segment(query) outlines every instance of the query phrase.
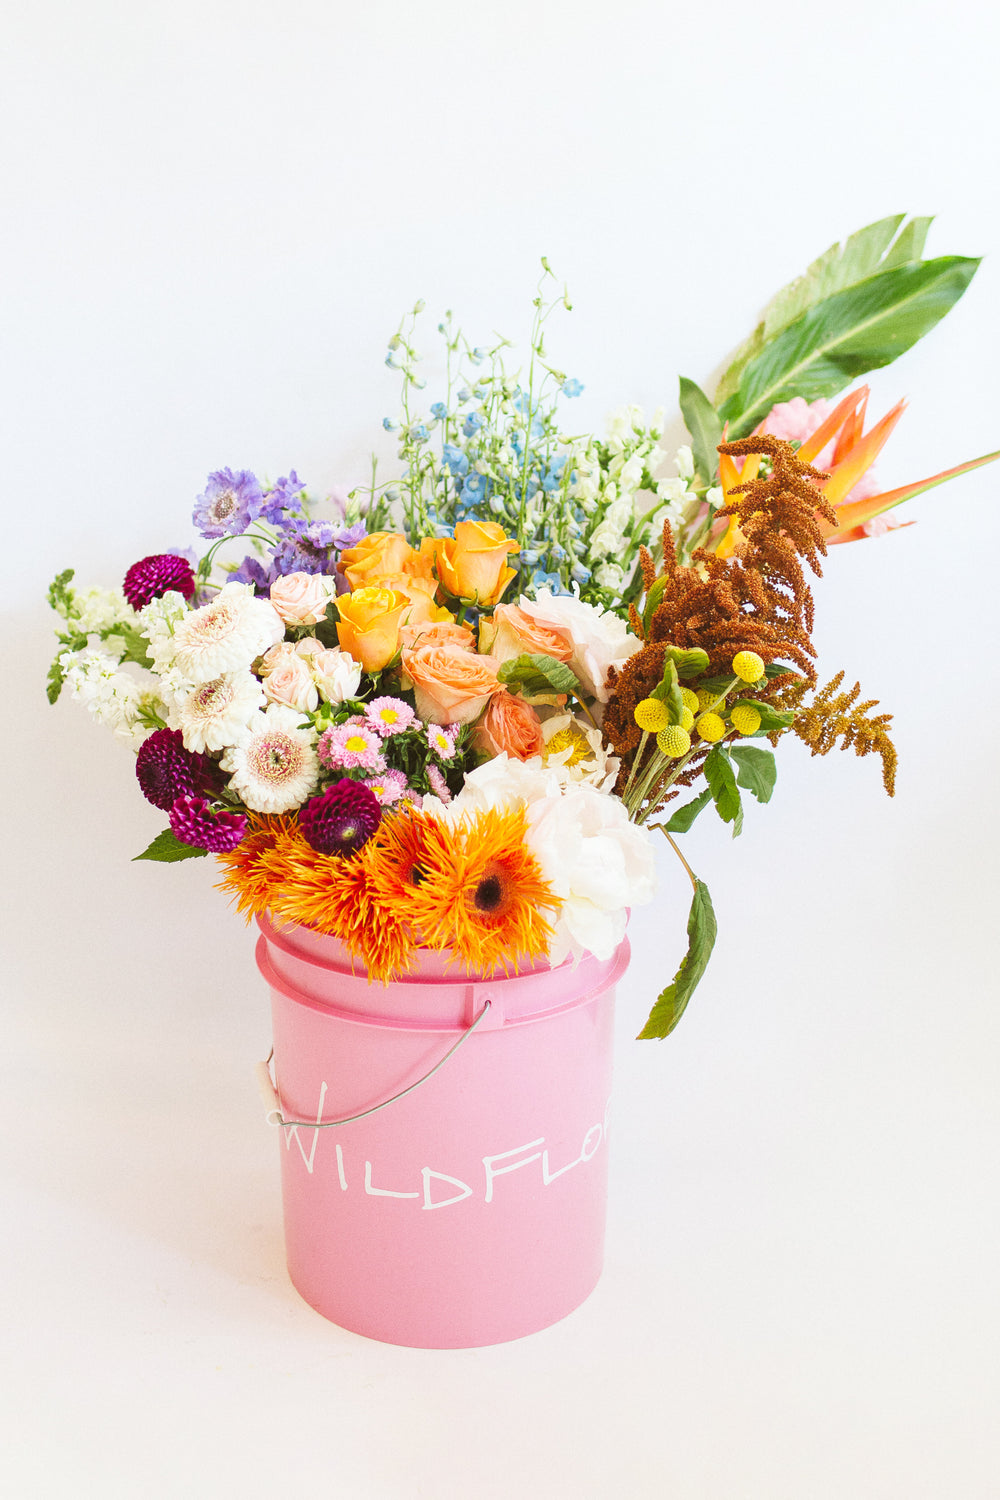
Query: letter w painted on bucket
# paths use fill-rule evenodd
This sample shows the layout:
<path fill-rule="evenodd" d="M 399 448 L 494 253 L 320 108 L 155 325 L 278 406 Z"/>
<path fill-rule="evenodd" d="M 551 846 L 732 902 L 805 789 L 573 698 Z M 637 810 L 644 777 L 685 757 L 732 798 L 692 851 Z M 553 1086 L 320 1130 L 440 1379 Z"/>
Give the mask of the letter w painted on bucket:
<path fill-rule="evenodd" d="M 293 1138 L 297 1145 L 308 1173 L 312 1173 L 319 1132 L 319 1128 L 312 1128 L 312 1141 L 310 1149 L 307 1153 L 299 1136 L 300 1125 L 295 1124 L 284 1126 L 286 1149 L 290 1149 Z M 322 1122 L 324 1104 L 327 1091 L 327 1084 L 322 1081 L 317 1112 L 317 1126 Z"/>

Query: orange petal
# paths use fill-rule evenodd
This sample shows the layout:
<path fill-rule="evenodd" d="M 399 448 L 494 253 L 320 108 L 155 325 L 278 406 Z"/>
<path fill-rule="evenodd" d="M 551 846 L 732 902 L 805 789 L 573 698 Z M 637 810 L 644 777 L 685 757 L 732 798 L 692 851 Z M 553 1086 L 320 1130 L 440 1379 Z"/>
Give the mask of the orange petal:
<path fill-rule="evenodd" d="M 804 462 L 812 463 L 814 459 L 850 418 L 859 406 L 866 402 L 869 390 L 865 385 L 846 395 L 816 431 L 802 444 L 797 453 L 797 457 Z"/>
<path fill-rule="evenodd" d="M 844 424 L 837 440 L 831 462 L 835 465 L 843 460 L 862 437 L 867 410 L 868 388 L 864 387 L 864 399 Z"/>
<path fill-rule="evenodd" d="M 825 538 L 832 541 L 847 540 L 846 532 L 905 501 L 950 479 L 983 466 L 1000 458 L 1000 450 L 942 472 L 930 478 L 870 497 L 864 500 L 840 506 L 837 510 L 838 524 L 835 528 L 819 517 L 819 524 Z"/>
<path fill-rule="evenodd" d="M 825 497 L 835 507 L 841 502 L 871 465 L 881 451 L 905 410 L 906 403 L 903 399 L 853 447 L 847 457 L 833 468 L 830 479 L 820 485 Z"/>

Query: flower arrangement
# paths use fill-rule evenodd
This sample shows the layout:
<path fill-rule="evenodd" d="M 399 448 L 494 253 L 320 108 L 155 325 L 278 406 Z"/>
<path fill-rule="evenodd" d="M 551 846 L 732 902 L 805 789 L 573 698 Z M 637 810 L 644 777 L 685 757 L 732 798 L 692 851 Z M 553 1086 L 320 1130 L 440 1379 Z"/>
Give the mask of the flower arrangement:
<path fill-rule="evenodd" d="M 978 263 L 962 257 L 921 258 L 929 220 L 890 217 L 836 245 L 774 300 L 727 370 L 713 399 L 682 378 L 679 402 L 691 436 L 664 478 L 663 423 L 629 407 L 612 418 L 606 437 L 565 435 L 560 403 L 583 389 L 548 358 L 545 325 L 566 294 L 545 298 L 553 275 L 543 260 L 526 372 L 507 370 L 507 346 L 471 347 L 446 315 L 444 398 L 416 409 L 424 383 L 414 343 L 419 304 L 390 341 L 387 363 L 402 374 L 401 412 L 383 426 L 398 433 L 402 477 L 318 504 L 294 473 L 265 484 L 247 470 L 213 472 L 192 511 L 205 552 L 154 554 L 133 564 L 119 589 L 74 589 L 70 570 L 53 581 L 49 599 L 62 621 L 48 688 L 53 703 L 64 686 L 134 751 L 139 788 L 170 825 L 137 858 L 168 861 L 214 853 L 238 908 L 335 935 L 378 982 L 410 973 L 420 947 L 440 949 L 477 972 L 612 955 L 632 907 L 654 897 L 653 828 L 673 844 L 708 804 L 739 834 L 745 793 L 765 804 L 776 782 L 775 745 L 790 732 L 821 756 L 836 746 L 878 756 L 890 796 L 897 762 L 886 715 L 840 672 L 819 686 L 808 573 L 818 574 L 828 545 L 889 531 L 902 500 L 999 456 L 994 453 L 897 490 L 881 491 L 872 467 L 903 412 L 901 403 L 866 431 L 868 387 L 842 388 L 911 347 L 963 293 Z M 688 952 L 640 1035 L 665 1036 L 675 1026 L 709 959 L 716 927 L 708 890 L 684 860 L 693 888 Z M 240 562 L 219 557 L 234 540 L 244 548 Z"/>

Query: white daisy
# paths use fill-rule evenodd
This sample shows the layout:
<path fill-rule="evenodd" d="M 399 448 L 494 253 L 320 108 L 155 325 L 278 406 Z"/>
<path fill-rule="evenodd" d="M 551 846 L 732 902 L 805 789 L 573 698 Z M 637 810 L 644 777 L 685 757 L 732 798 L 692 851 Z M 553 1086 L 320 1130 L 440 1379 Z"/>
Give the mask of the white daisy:
<path fill-rule="evenodd" d="M 257 710 L 264 707 L 265 697 L 261 684 L 250 671 L 245 669 L 238 672 L 231 672 L 196 687 L 178 706 L 175 715 L 176 725 L 182 731 L 185 748 L 196 753 L 219 751 L 236 744 Z"/>
<path fill-rule="evenodd" d="M 194 685 L 211 681 L 225 673 L 248 668 L 253 660 L 284 637 L 286 627 L 269 601 L 254 597 L 252 584 L 227 583 L 210 603 L 184 616 L 174 627 L 172 641 L 174 663 Z"/>
<path fill-rule="evenodd" d="M 251 810 L 271 814 L 287 812 L 301 805 L 315 788 L 318 779 L 319 765 L 314 745 L 315 735 L 311 729 L 300 727 L 302 714 L 290 708 L 273 704 L 264 712 L 257 712 L 242 732 L 236 744 L 226 749 L 221 762 L 223 769 L 232 773 L 231 785 Z"/>

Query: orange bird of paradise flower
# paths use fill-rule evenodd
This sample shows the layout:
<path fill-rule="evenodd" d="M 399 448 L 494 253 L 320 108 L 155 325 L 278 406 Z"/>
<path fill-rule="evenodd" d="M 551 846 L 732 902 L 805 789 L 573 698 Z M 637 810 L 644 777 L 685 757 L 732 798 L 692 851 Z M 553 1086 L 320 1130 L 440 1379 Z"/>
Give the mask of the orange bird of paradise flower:
<path fill-rule="evenodd" d="M 870 387 L 864 385 L 846 395 L 813 434 L 799 448 L 796 457 L 811 464 L 832 440 L 835 444 L 827 479 L 817 485 L 838 514 L 836 524 L 817 518 L 824 538 L 830 545 L 863 539 L 869 535 L 865 524 L 907 500 L 946 481 L 1000 458 L 1000 450 L 964 463 L 925 479 L 851 502 L 850 495 L 877 458 L 907 406 L 903 399 L 867 432 L 863 432 Z M 750 454 L 740 470 L 730 455 L 720 455 L 720 481 L 728 504 L 731 490 L 756 478 L 761 457 Z M 729 557 L 742 538 L 734 516 L 715 549 L 719 556 Z"/>

